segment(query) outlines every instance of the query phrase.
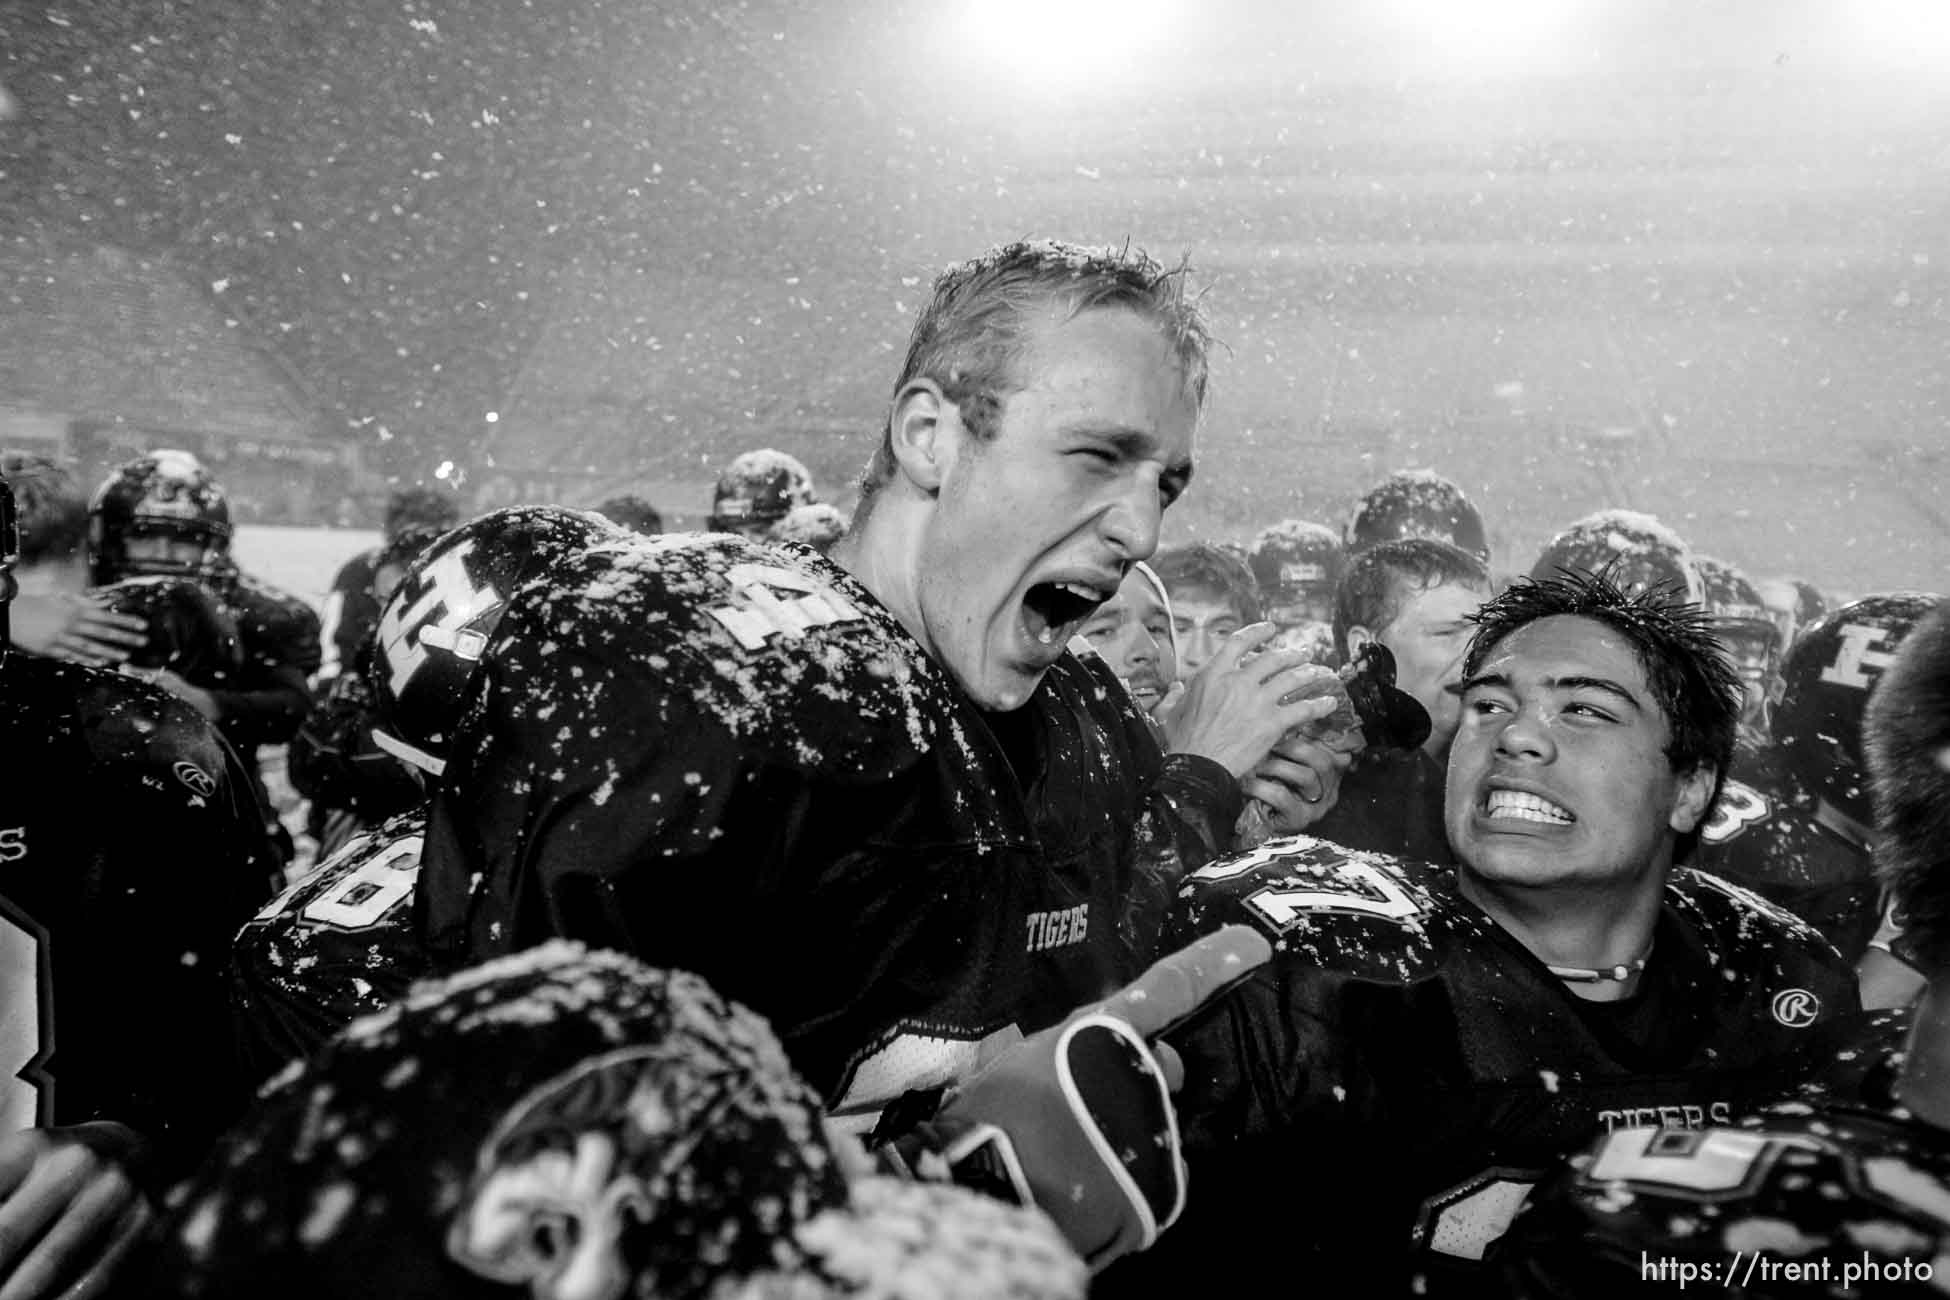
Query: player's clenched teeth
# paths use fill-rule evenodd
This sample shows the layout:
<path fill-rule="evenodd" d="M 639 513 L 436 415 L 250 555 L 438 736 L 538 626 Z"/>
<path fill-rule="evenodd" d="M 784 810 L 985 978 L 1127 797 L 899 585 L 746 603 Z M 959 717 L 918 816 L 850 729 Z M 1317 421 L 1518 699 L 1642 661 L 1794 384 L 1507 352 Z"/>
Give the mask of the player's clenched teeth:
<path fill-rule="evenodd" d="M 1492 818 L 1505 818 L 1552 824 L 1569 824 L 1575 820 L 1572 814 L 1557 804 L 1533 794 L 1511 790 L 1492 790 L 1486 800 L 1486 814 Z"/>

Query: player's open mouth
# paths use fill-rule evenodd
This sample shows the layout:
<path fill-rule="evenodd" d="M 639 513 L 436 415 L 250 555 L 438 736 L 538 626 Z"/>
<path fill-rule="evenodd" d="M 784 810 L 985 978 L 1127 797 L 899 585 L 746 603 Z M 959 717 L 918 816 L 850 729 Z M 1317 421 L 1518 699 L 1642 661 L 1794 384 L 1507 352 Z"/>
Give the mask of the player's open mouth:
<path fill-rule="evenodd" d="M 1531 793 L 1505 789 L 1497 789 L 1490 792 L 1486 801 L 1485 814 L 1490 820 L 1515 820 L 1553 825 L 1568 825 L 1577 820 L 1569 811 L 1550 801 Z"/>
<path fill-rule="evenodd" d="M 1115 594 L 1115 588 L 1105 589 L 1083 582 L 1064 580 L 1033 584 L 1023 598 L 1023 624 L 1030 640 L 1044 646 L 1062 646 L 1099 607 Z"/>

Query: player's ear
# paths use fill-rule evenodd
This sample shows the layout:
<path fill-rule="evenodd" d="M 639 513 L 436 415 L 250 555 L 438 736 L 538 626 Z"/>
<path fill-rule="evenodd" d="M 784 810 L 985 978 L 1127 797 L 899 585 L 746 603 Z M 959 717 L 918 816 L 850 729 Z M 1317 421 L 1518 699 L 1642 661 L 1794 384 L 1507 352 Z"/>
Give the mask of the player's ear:
<path fill-rule="evenodd" d="M 900 474 L 926 495 L 937 495 L 952 460 L 955 440 L 948 428 L 958 420 L 955 409 L 935 381 L 924 377 L 910 380 L 898 396 L 890 416 L 890 444 Z"/>
<path fill-rule="evenodd" d="M 1719 774 L 1717 767 L 1709 763 L 1701 763 L 1689 772 L 1680 776 L 1678 790 L 1669 820 L 1670 828 L 1682 836 L 1692 831 L 1703 821 L 1709 812 Z"/>
<path fill-rule="evenodd" d="M 1377 639 L 1374 633 L 1365 626 L 1356 624 L 1349 627 L 1347 631 L 1347 650 L 1350 657 L 1359 653 L 1362 648 Z"/>

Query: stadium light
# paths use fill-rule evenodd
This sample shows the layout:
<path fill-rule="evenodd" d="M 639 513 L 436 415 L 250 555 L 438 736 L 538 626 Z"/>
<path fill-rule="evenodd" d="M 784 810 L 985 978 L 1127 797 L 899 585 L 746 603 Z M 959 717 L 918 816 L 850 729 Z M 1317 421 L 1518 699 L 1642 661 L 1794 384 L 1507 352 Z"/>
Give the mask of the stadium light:
<path fill-rule="evenodd" d="M 1183 0 L 972 0 L 963 7 L 953 33 L 958 49 L 976 60 L 969 70 L 979 77 L 993 76 L 1012 90 L 1063 92 L 1118 76 L 1140 55 L 1162 43 L 1173 19 L 1192 22 L 1194 15 Z"/>

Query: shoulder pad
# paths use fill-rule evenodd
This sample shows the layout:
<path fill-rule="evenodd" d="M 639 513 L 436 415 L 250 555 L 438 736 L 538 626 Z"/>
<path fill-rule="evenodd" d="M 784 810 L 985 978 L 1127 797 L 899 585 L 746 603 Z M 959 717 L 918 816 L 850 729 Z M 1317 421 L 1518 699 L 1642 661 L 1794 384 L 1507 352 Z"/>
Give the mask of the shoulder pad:
<path fill-rule="evenodd" d="M 505 664 L 521 664 L 520 684 L 535 711 L 560 706 L 565 714 L 593 715 L 608 678 L 638 693 L 647 674 L 659 693 L 693 702 L 696 715 L 731 733 L 741 749 L 771 753 L 777 761 L 865 778 L 901 771 L 935 745 L 954 741 L 963 699 L 950 680 L 884 607 L 842 569 L 812 552 L 778 548 L 722 534 L 667 534 L 649 537 L 625 536 L 574 558 L 514 593 L 490 656 Z M 550 669 L 550 655 L 557 646 L 573 646 L 582 662 L 573 681 Z M 525 637 L 537 641 L 532 651 L 512 643 Z"/>
<path fill-rule="evenodd" d="M 1474 924 L 1446 891 L 1429 887 L 1434 869 L 1308 837 L 1273 839 L 1249 852 L 1216 862 L 1191 874 L 1179 895 L 1172 918 L 1174 946 L 1227 923 L 1249 923 L 1267 934 L 1281 954 L 1344 976 L 1390 983 L 1412 983 L 1434 976 L 1438 963 L 1438 935 Z"/>
<path fill-rule="evenodd" d="M 1716 967 L 1724 971 L 1755 970 L 1767 965 L 1804 965 L 1810 961 L 1840 962 L 1830 943 L 1806 921 L 1749 889 L 1710 873 L 1682 867 L 1674 870 L 1666 886 L 1667 905 L 1693 925 L 1696 934 Z"/>
<path fill-rule="evenodd" d="M 239 572 L 230 583 L 227 595 L 240 623 L 247 621 L 272 634 L 287 633 L 302 635 L 308 631 L 315 635 L 321 626 L 317 612 L 304 600 L 250 575 Z"/>
<path fill-rule="evenodd" d="M 96 762 L 134 765 L 155 776 L 164 789 L 183 792 L 192 803 L 210 798 L 225 780 L 228 770 L 221 740 L 214 727 L 193 708 L 158 688 L 117 672 L 62 663 L 89 749 Z"/>

